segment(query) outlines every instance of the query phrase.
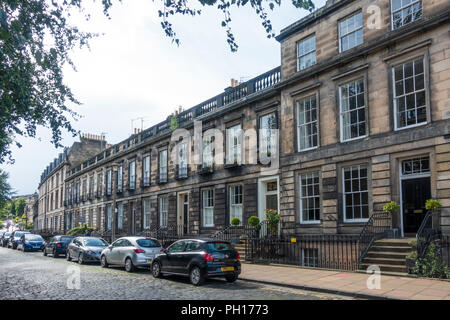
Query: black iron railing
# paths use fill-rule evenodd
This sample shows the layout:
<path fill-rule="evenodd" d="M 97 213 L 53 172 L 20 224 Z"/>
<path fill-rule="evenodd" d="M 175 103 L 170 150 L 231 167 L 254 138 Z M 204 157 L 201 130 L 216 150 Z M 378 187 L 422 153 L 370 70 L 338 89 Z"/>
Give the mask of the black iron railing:
<path fill-rule="evenodd" d="M 210 238 L 227 241 L 232 241 L 234 240 L 239 241 L 248 239 L 253 238 L 257 236 L 257 230 L 254 226 L 246 225 L 242 225 L 236 226 L 232 225 L 228 225 L 223 229 L 213 234 Z"/>
<path fill-rule="evenodd" d="M 365 225 L 359 236 L 359 262 L 361 262 L 375 241 L 385 237 L 387 237 L 387 231 L 391 229 L 391 214 L 384 212 L 376 212 L 375 214 L 374 212 Z"/>
<path fill-rule="evenodd" d="M 342 270 L 356 270 L 358 266 L 359 244 L 359 237 L 355 235 L 293 235 L 291 236 L 282 238 L 277 236 L 250 239 L 246 251 L 246 261 L 256 263 L 266 263 L 285 264 L 319 268 L 324 268 Z"/>
<path fill-rule="evenodd" d="M 423 220 L 418 230 L 416 235 L 417 243 L 417 248 L 418 258 L 423 258 L 426 254 L 431 243 L 441 238 L 440 222 L 439 224 L 440 216 L 440 211 L 428 211 Z"/>

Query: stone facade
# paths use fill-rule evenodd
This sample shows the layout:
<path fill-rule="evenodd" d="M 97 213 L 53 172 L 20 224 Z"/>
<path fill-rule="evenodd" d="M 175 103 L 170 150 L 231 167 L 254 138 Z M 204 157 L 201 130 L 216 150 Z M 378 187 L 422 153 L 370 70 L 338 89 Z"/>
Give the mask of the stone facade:
<path fill-rule="evenodd" d="M 445 234 L 450 232 L 450 94 L 450 67 L 449 4 L 446 0 L 420 1 L 415 5 L 415 21 L 402 20 L 403 26 L 393 28 L 393 18 L 397 12 L 395 0 L 336 0 L 327 2 L 326 6 L 284 29 L 278 37 L 281 47 L 281 67 L 242 84 L 235 84 L 220 95 L 176 115 L 182 128 L 195 135 L 193 119 L 202 121 L 203 130 L 212 129 L 226 130 L 239 124 L 243 130 L 255 128 L 257 137 L 261 140 L 261 127 L 267 117 L 274 115 L 270 123 L 279 130 L 279 166 L 268 175 L 259 157 L 259 163 L 236 166 L 214 164 L 212 172 L 206 172 L 196 164 L 189 164 L 186 177 L 179 176 L 179 168 L 170 156 L 167 165 L 167 182 L 160 177 L 160 154 L 166 150 L 171 155 L 178 152 L 179 139 L 171 140 L 170 119 L 138 133 L 121 142 L 66 168 L 66 229 L 86 223 L 103 231 L 110 231 L 114 213 L 117 232 L 129 234 L 138 233 L 148 228 L 171 225 L 184 226 L 183 234 L 206 235 L 219 231 L 228 225 L 236 212 L 245 224 L 251 215 L 264 219 L 266 208 L 275 208 L 280 212 L 283 222 L 283 232 L 293 234 L 359 234 L 370 216 L 381 211 L 384 204 L 393 200 L 403 205 L 401 211 L 392 217 L 392 226 L 402 235 L 407 235 L 409 224 L 420 223 L 417 219 L 423 212 L 422 204 L 414 207 L 404 190 L 422 190 L 426 197 L 439 199 L 443 205 L 440 223 Z M 345 36 L 357 31 L 362 40 L 350 49 L 345 49 L 351 42 Z M 150 181 L 144 178 L 146 156 L 150 156 Z M 251 158 L 251 148 L 243 142 L 242 153 L 245 159 Z M 416 111 L 400 112 L 403 101 L 411 110 L 411 96 Z M 123 177 L 122 190 L 118 190 L 119 167 Z M 187 149 L 193 151 L 194 147 L 190 141 Z M 311 116 L 308 121 L 303 116 L 308 112 Z M 130 179 L 131 167 L 136 174 Z M 410 69 L 414 71 L 414 79 L 409 75 Z M 221 146 L 227 151 L 227 140 Z M 306 45 L 306 39 L 315 39 Z M 129 186 L 133 179 L 137 185 Z"/>
<path fill-rule="evenodd" d="M 82 135 L 80 142 L 76 142 L 69 148 L 65 148 L 63 152 L 48 166 L 41 176 L 41 181 L 38 188 L 39 197 L 38 204 L 38 214 L 34 224 L 34 230 L 49 230 L 61 232 L 65 230 L 65 182 L 67 171 L 72 167 L 78 165 L 87 158 L 98 153 L 107 146 L 105 140 L 89 135 Z"/>

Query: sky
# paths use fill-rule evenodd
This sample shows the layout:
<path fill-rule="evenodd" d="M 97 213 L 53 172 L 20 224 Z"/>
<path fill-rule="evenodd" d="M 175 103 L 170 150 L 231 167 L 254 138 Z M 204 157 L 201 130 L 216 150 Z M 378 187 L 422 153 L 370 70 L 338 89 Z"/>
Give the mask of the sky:
<path fill-rule="evenodd" d="M 132 132 L 132 127 L 141 128 L 141 120 L 132 120 L 144 117 L 143 128 L 147 128 L 162 121 L 179 106 L 188 109 L 220 93 L 230 85 L 231 78 L 245 81 L 280 65 L 280 44 L 274 39 L 268 39 L 258 17 L 249 6 L 231 10 L 233 32 L 239 47 L 237 52 L 232 53 L 226 41 L 225 29 L 221 27 L 222 13 L 214 8 L 203 8 L 200 16 L 191 17 L 183 16 L 172 18 L 171 22 L 181 42 L 179 47 L 165 36 L 157 16 L 160 1 L 140 0 L 124 0 L 121 4 L 116 2 L 110 13 L 111 19 L 104 17 L 99 0 L 85 8 L 93 17 L 87 22 L 77 15 L 72 16 L 72 23 L 77 25 L 81 30 L 99 33 L 99 37 L 91 40 L 89 49 L 77 49 L 70 53 L 77 70 L 67 66 L 64 70 L 65 81 L 82 105 L 76 105 L 71 108 L 82 116 L 78 121 L 73 121 L 74 127 L 84 133 L 105 134 L 108 143 L 115 144 L 127 138 Z M 41 173 L 63 148 L 57 149 L 50 143 L 51 133 L 47 128 L 39 128 L 35 138 L 17 137 L 23 148 L 11 147 L 15 163 L 0 166 L 10 174 L 9 182 L 18 195 L 27 194 L 37 191 Z M 290 1 L 285 1 L 268 14 L 276 33 L 309 13 L 305 10 L 295 8 Z M 62 144 L 68 146 L 80 139 L 64 132 Z M 312 0 L 317 8 L 325 4 L 326 0 Z"/>

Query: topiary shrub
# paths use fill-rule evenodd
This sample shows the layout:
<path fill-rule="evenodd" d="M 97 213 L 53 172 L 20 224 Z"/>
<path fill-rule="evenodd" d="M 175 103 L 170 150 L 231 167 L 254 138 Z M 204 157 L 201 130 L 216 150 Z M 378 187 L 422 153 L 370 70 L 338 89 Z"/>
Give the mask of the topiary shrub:
<path fill-rule="evenodd" d="M 259 225 L 260 223 L 260 221 L 258 217 L 256 216 L 251 216 L 250 218 L 249 216 L 248 223 L 249 225 L 255 227 Z"/>
<path fill-rule="evenodd" d="M 235 217 L 231 220 L 231 225 L 235 226 L 239 226 L 241 222 L 239 218 Z"/>

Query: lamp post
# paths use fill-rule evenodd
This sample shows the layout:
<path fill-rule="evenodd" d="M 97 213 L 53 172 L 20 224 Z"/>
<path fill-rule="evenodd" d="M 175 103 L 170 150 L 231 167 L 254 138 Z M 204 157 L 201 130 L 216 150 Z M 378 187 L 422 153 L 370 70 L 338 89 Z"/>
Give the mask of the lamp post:
<path fill-rule="evenodd" d="M 111 232 L 112 230 L 111 238 L 111 242 L 115 242 L 116 224 L 116 217 L 117 211 L 116 200 L 118 183 L 118 179 L 117 172 L 119 165 L 118 163 L 113 163 L 112 165 L 113 173 L 112 186 L 113 184 L 114 188 L 112 188 L 113 196 L 113 208 L 112 221 Z"/>

